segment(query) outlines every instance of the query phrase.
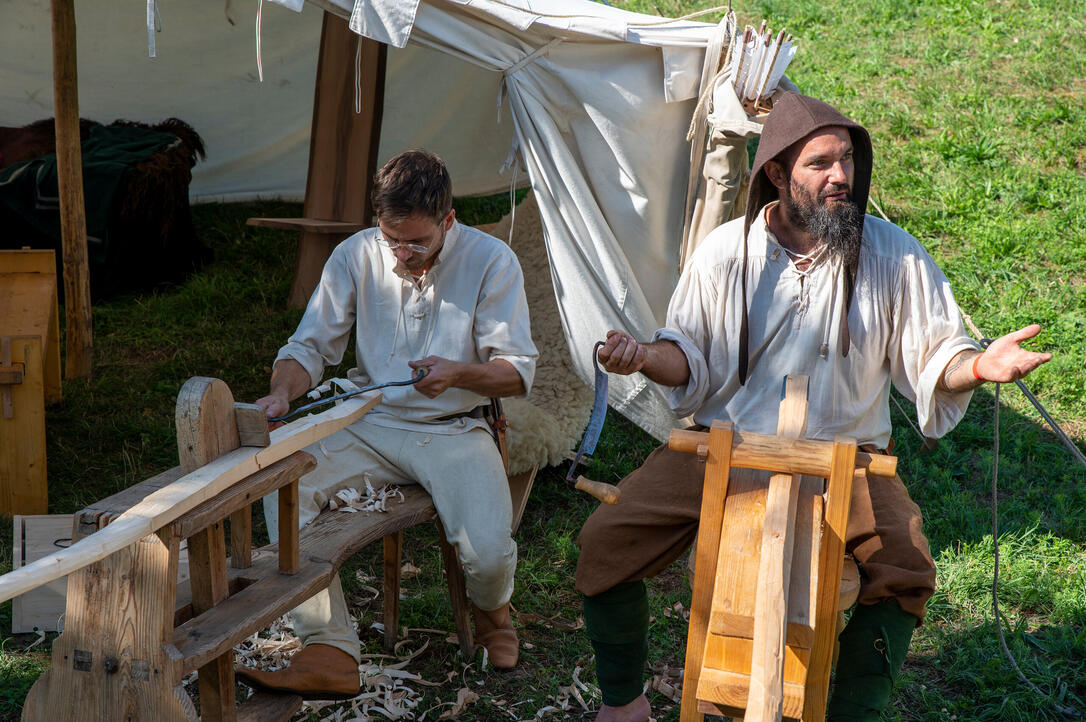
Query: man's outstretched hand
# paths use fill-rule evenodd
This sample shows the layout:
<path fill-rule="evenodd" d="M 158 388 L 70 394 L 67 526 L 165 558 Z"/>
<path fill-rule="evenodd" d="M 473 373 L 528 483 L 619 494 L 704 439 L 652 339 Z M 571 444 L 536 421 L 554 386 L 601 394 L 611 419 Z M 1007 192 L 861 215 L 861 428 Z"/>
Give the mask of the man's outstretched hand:
<path fill-rule="evenodd" d="M 1038 367 L 1052 358 L 1052 354 L 1029 351 L 1021 347 L 1020 343 L 1038 335 L 1041 330 L 1040 324 L 1033 324 L 1003 336 L 991 342 L 985 351 L 976 362 L 976 373 L 985 380 L 1003 383 L 1018 381 Z"/>

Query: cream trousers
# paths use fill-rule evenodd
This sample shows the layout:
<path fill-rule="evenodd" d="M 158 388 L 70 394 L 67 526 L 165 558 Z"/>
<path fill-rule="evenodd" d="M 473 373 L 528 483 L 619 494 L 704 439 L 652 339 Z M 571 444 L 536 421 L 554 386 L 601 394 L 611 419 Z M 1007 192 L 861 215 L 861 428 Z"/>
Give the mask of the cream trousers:
<path fill-rule="evenodd" d="M 501 457 L 491 434 L 482 427 L 458 434 L 433 434 L 388 428 L 362 420 L 304 449 L 317 459 L 317 468 L 299 479 L 299 521 L 302 526 L 314 519 L 336 492 L 352 486 L 365 494 L 365 478 L 378 490 L 383 484 L 420 484 L 431 496 L 449 541 L 458 551 L 470 600 L 483 610 L 497 609 L 510 600 L 518 549 L 511 537 L 512 509 L 508 483 Z M 294 629 L 304 645 L 318 643 L 334 646 L 359 659 L 361 646 L 337 576 L 326 590 L 321 591 L 293 610 Z M 277 495 L 264 498 L 264 509 L 270 538 L 277 541 L 278 521 Z"/>

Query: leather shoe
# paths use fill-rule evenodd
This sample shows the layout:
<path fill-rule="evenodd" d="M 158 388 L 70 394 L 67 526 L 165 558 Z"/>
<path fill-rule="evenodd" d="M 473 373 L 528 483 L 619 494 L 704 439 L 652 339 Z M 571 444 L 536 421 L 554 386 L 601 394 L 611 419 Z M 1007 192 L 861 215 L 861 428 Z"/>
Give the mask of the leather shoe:
<path fill-rule="evenodd" d="M 496 669 L 513 669 L 517 663 L 519 654 L 519 641 L 511 620 L 509 602 L 495 610 L 485 611 L 472 604 L 473 615 L 475 623 L 475 637 L 477 642 L 486 648 L 490 662 Z"/>
<path fill-rule="evenodd" d="M 269 672 L 246 668 L 235 668 L 236 677 L 252 687 L 272 692 L 296 694 L 307 700 L 338 700 L 354 698 L 361 692 L 358 664 L 352 656 L 335 647 L 323 644 L 312 644 L 302 648 L 291 659 L 288 668 Z"/>

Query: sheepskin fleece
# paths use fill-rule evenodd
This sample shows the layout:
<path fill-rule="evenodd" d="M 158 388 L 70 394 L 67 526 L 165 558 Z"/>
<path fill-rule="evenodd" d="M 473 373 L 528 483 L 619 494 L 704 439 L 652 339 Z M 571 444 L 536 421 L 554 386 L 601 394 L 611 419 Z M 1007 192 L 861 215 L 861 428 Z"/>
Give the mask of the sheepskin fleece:
<path fill-rule="evenodd" d="M 528 397 L 502 399 L 508 423 L 507 439 L 511 474 L 521 473 L 537 466 L 556 465 L 566 460 L 579 441 L 590 416 L 593 393 L 574 373 L 557 306 L 538 207 L 530 192 L 515 210 L 515 220 L 509 214 L 488 232 L 508 243 L 518 256 L 525 277 L 525 290 L 530 311 L 532 336 L 539 352 L 534 385 Z M 512 223 L 513 239 L 509 238 Z"/>

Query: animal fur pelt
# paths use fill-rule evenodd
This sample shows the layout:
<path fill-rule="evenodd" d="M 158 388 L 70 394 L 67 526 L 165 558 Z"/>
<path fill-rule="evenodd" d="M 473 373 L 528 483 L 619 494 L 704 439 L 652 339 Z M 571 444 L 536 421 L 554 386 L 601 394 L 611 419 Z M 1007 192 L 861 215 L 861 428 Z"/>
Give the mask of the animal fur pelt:
<path fill-rule="evenodd" d="M 539 212 L 533 196 L 529 194 L 517 207 L 511 242 L 509 236 L 512 217 L 507 215 L 489 233 L 508 242 L 518 256 L 524 274 L 526 294 L 531 316 L 532 335 L 539 354 L 533 388 L 526 399 L 508 397 L 503 403 L 509 426 L 507 433 L 511 474 L 516 474 L 537 466 L 554 465 L 563 462 L 579 441 L 591 412 L 593 393 L 574 373 L 558 310 Z"/>
<path fill-rule="evenodd" d="M 171 118 L 155 125 L 118 120 L 105 127 L 139 128 L 170 134 L 177 138 L 175 142 L 127 168 L 109 211 L 108 231 L 103 238 L 95 238 L 96 247 L 89 248 L 92 298 L 99 299 L 121 292 L 149 287 L 163 281 L 177 280 L 210 259 L 211 251 L 198 240 L 191 219 L 188 197 L 192 166 L 205 155 L 203 142 L 195 130 L 183 121 Z M 55 154 L 55 123 L 50 117 L 22 127 L 0 127 L 0 168 Z M 3 247 L 53 248 L 58 251 L 58 273 L 61 259 L 58 215 L 55 232 L 42 232 L 40 227 L 8 218 Z M 103 126 L 89 119 L 80 119 L 80 139 L 86 141 L 94 128 Z"/>

